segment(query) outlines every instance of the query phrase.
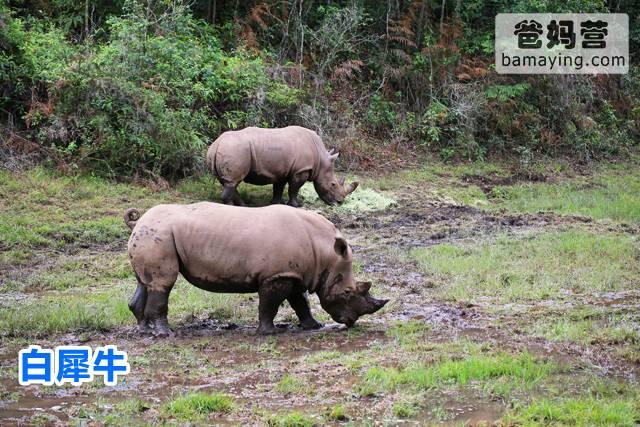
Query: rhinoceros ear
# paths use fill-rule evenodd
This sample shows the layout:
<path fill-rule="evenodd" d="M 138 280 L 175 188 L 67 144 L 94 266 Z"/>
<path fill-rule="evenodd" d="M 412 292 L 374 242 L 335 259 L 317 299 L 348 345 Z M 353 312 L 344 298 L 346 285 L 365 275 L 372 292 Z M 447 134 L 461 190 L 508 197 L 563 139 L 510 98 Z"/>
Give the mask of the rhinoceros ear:
<path fill-rule="evenodd" d="M 357 291 L 362 294 L 366 294 L 370 289 L 372 285 L 373 284 L 369 281 L 365 282 L 357 282 Z"/>
<path fill-rule="evenodd" d="M 334 249 L 337 254 L 344 258 L 347 257 L 348 253 L 348 245 L 345 239 L 341 237 L 336 237 L 334 245 Z"/>
<path fill-rule="evenodd" d="M 338 158 L 339 154 L 340 153 L 333 153 L 335 154 L 331 154 L 330 153 L 329 158 L 331 162 L 336 162 L 334 161 Z"/>
<path fill-rule="evenodd" d="M 332 149 L 328 150 L 328 154 L 330 155 L 334 154 L 335 150 L 334 148 L 330 148 Z"/>

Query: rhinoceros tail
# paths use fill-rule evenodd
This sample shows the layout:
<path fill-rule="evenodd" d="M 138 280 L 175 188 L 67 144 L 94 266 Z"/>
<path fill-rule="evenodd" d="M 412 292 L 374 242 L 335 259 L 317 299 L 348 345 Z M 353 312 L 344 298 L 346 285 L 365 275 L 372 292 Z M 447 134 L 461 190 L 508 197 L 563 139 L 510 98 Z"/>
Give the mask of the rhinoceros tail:
<path fill-rule="evenodd" d="M 133 229 L 141 215 L 139 210 L 135 208 L 130 208 L 125 211 L 124 218 L 124 220 L 127 226 L 131 229 Z"/>

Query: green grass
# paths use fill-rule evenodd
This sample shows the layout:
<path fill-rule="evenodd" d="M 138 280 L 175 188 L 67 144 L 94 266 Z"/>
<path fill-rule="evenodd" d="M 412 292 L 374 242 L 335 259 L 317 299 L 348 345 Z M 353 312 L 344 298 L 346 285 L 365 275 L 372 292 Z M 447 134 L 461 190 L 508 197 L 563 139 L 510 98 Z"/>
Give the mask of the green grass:
<path fill-rule="evenodd" d="M 219 183 L 213 178 L 212 174 L 208 173 L 200 177 L 190 178 L 180 181 L 176 187 L 176 191 L 180 193 L 196 200 L 207 201 L 220 201 L 220 193 L 221 187 Z"/>
<path fill-rule="evenodd" d="M 303 379 L 287 373 L 283 375 L 283 376 L 273 389 L 278 393 L 287 394 L 302 393 L 310 387 Z"/>
<path fill-rule="evenodd" d="M 0 170 L 0 248 L 23 251 L 34 248 L 62 248 L 69 245 L 81 245 L 104 244 L 126 240 L 130 232 L 122 220 L 122 214 L 126 208 L 135 207 L 146 209 L 158 203 L 178 200 L 170 193 L 154 193 L 140 186 L 116 183 L 102 179 L 88 176 L 64 176 L 56 172 L 42 168 L 36 168 L 20 174 Z"/>
<path fill-rule="evenodd" d="M 481 382 L 501 378 L 506 378 L 520 381 L 523 387 L 535 384 L 549 374 L 560 372 L 562 368 L 554 363 L 539 361 L 526 352 L 515 356 L 505 354 L 493 356 L 474 355 L 462 360 L 450 360 L 441 362 L 432 366 L 415 365 L 401 369 L 376 367 L 370 368 L 366 373 L 363 379 L 363 384 L 382 390 L 395 390 L 400 387 L 410 387 L 420 390 L 429 390 L 449 385 L 465 385 L 471 382 L 477 381 Z"/>
<path fill-rule="evenodd" d="M 60 293 L 55 295 L 42 297 L 25 303 L 17 303 L 0 309 L 0 330 L 4 334 L 11 336 L 20 336 L 35 337 L 58 333 L 85 331 L 105 330 L 129 322 L 135 324 L 134 319 L 127 305 L 127 295 L 129 290 L 121 286 L 109 288 L 105 290 L 92 292 L 90 296 L 83 294 L 74 294 Z"/>
<path fill-rule="evenodd" d="M 555 233 L 544 233 L 528 238 L 515 238 L 511 236 L 500 236 L 493 242 L 487 242 L 472 246 L 444 244 L 426 248 L 415 249 L 411 253 L 425 272 L 442 276 L 443 285 L 437 290 L 443 298 L 468 301 L 483 297 L 493 297 L 501 301 L 553 298 L 559 295 L 563 289 L 578 293 L 612 291 L 631 288 L 637 285 L 637 278 L 640 273 L 640 266 L 637 261 L 640 254 L 638 243 L 633 237 L 627 235 L 601 234 L 579 231 L 567 231 Z"/>
<path fill-rule="evenodd" d="M 640 402 L 631 400 L 583 398 L 554 399 L 542 399 L 511 411 L 504 420 L 507 425 L 521 425 L 526 426 L 549 425 L 605 426 L 636 426 L 640 421 Z"/>
<path fill-rule="evenodd" d="M 17 290 L 26 291 L 53 290 L 62 290 L 72 288 L 82 288 L 91 287 L 102 288 L 109 285 L 120 279 L 134 278 L 134 275 L 126 251 L 119 252 L 105 252 L 97 254 L 65 256 L 63 255 L 53 259 L 53 264 L 42 271 L 35 272 L 22 279 L 9 280 L 10 286 L 0 287 L 0 292 Z"/>
<path fill-rule="evenodd" d="M 164 409 L 167 414 L 181 420 L 187 421 L 205 417 L 212 413 L 228 413 L 235 409 L 235 404 L 232 398 L 220 393 L 211 394 L 201 393 L 190 393 L 173 400 L 166 404 Z"/>
<path fill-rule="evenodd" d="M 638 320 L 630 317 L 620 316 L 608 316 L 602 319 L 589 319 L 576 321 L 564 318 L 553 322 L 540 322 L 534 326 L 532 331 L 550 340 L 559 341 L 570 341 L 585 344 L 592 344 L 598 342 L 610 344 L 618 344 L 623 343 L 636 344 L 640 344 L 640 330 L 638 330 Z"/>
<path fill-rule="evenodd" d="M 393 323 L 386 329 L 385 334 L 390 337 L 393 338 L 396 344 L 404 348 L 409 349 L 416 348 L 420 342 L 424 341 L 423 336 L 431 329 L 429 325 L 423 322 L 414 320 L 407 321 L 398 321 Z"/>
<path fill-rule="evenodd" d="M 338 404 L 329 409 L 328 413 L 327 413 L 326 417 L 328 420 L 337 421 L 347 421 L 348 419 L 347 412 L 344 406 L 345 405 Z"/>
<path fill-rule="evenodd" d="M 614 350 L 615 354 L 632 363 L 637 363 L 640 358 L 640 318 L 637 314 L 631 313 L 624 314 L 618 313 L 613 313 L 609 310 L 602 308 L 598 309 L 590 308 L 580 310 L 573 310 L 560 317 L 547 316 L 534 324 L 528 329 L 531 334 L 542 336 L 551 341 L 564 341 L 576 343 L 586 346 L 595 345 L 605 345 Z"/>
<path fill-rule="evenodd" d="M 314 352 L 305 356 L 304 359 L 305 364 L 309 364 L 310 365 L 339 359 L 344 356 L 344 353 L 336 350 L 326 350 L 322 351 Z"/>
<path fill-rule="evenodd" d="M 295 411 L 285 414 L 272 415 L 266 419 L 266 422 L 269 427 L 312 427 L 320 425 L 320 424 L 315 418 L 305 414 L 297 411 Z"/>
<path fill-rule="evenodd" d="M 395 417 L 400 418 L 409 418 L 414 417 L 417 413 L 417 409 L 415 404 L 411 402 L 404 401 L 400 402 L 392 404 L 392 412 Z"/>
<path fill-rule="evenodd" d="M 128 302 L 135 289 L 135 281 L 127 281 L 96 289 L 71 289 L 42 296 L 36 300 L 30 299 L 4 307 L 0 303 L 0 332 L 10 336 L 19 336 L 34 337 L 60 333 L 106 330 L 125 324 L 135 325 L 135 318 L 128 308 Z M 247 296 L 236 294 L 219 294 L 203 291 L 180 279 L 171 293 L 169 304 L 169 321 L 172 326 L 178 324 L 183 320 L 191 321 L 192 317 L 205 316 L 219 319 L 254 320 L 256 309 L 252 306 L 241 303 Z"/>
<path fill-rule="evenodd" d="M 524 212 L 550 211 L 565 214 L 572 214 L 588 216 L 597 219 L 609 219 L 619 221 L 640 221 L 640 174 L 637 166 L 623 170 L 610 168 L 588 179 L 582 178 L 556 183 L 528 183 L 511 186 L 502 186 L 494 188 L 494 193 L 497 197 L 497 206 L 513 211 Z"/>

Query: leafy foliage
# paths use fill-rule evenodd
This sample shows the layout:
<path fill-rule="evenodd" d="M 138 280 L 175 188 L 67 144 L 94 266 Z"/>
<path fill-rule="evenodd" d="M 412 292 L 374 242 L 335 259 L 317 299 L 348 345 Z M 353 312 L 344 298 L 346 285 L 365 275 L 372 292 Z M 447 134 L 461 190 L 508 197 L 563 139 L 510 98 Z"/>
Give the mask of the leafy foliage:
<path fill-rule="evenodd" d="M 422 1 L 357 3 L 242 0 L 230 7 L 202 1 L 124 0 L 94 3 L 88 10 L 86 4 L 61 0 L 45 0 L 34 3 L 0 0 L 0 116 L 11 132 L 23 132 L 28 139 L 39 142 L 59 162 L 108 176 L 139 175 L 175 179 L 200 172 L 206 146 L 223 131 L 251 125 L 272 126 L 299 124 L 310 127 L 340 144 L 354 134 L 387 150 L 407 145 L 437 152 L 445 160 L 460 158 L 482 160 L 489 156 L 516 155 L 525 168 L 538 155 L 570 155 L 584 161 L 624 153 L 640 138 L 640 73 L 634 63 L 640 44 L 637 21 L 640 11 L 634 1 L 622 0 L 612 10 L 604 0 L 471 0 L 464 3 Z M 492 70 L 495 11 L 502 13 L 527 12 L 627 12 L 631 18 L 631 68 L 628 76 L 500 76 Z"/>

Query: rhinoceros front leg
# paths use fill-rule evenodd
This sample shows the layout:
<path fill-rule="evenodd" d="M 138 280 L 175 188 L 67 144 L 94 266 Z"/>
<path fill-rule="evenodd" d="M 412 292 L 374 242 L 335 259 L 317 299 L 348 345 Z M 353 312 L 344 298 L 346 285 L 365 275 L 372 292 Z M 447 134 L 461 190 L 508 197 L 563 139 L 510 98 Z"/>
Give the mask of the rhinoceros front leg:
<path fill-rule="evenodd" d="M 295 284 L 294 279 L 284 277 L 267 280 L 261 284 L 258 290 L 259 300 L 259 326 L 257 332 L 260 334 L 272 334 L 277 332 L 273 321 L 281 304 L 290 296 Z"/>
<path fill-rule="evenodd" d="M 289 184 L 288 192 L 289 198 L 288 205 L 292 206 L 297 208 L 302 206 L 302 203 L 298 199 L 298 194 L 300 189 L 309 178 L 311 172 L 301 172 L 303 173 L 296 174 L 290 179 Z"/>
<path fill-rule="evenodd" d="M 293 291 L 287 299 L 289 303 L 294 310 L 300 321 L 300 326 L 306 330 L 323 328 L 323 325 L 313 318 L 308 300 L 307 293 L 305 292 L 297 292 Z"/>
<path fill-rule="evenodd" d="M 271 204 L 283 204 L 283 199 L 282 199 L 284 188 L 286 184 L 286 182 L 282 181 L 284 182 L 278 182 L 273 184 L 273 197 L 271 201 Z"/>
<path fill-rule="evenodd" d="M 237 191 L 237 185 L 224 183 L 221 197 L 223 204 L 232 204 L 238 206 L 246 206 L 242 199 Z"/>

